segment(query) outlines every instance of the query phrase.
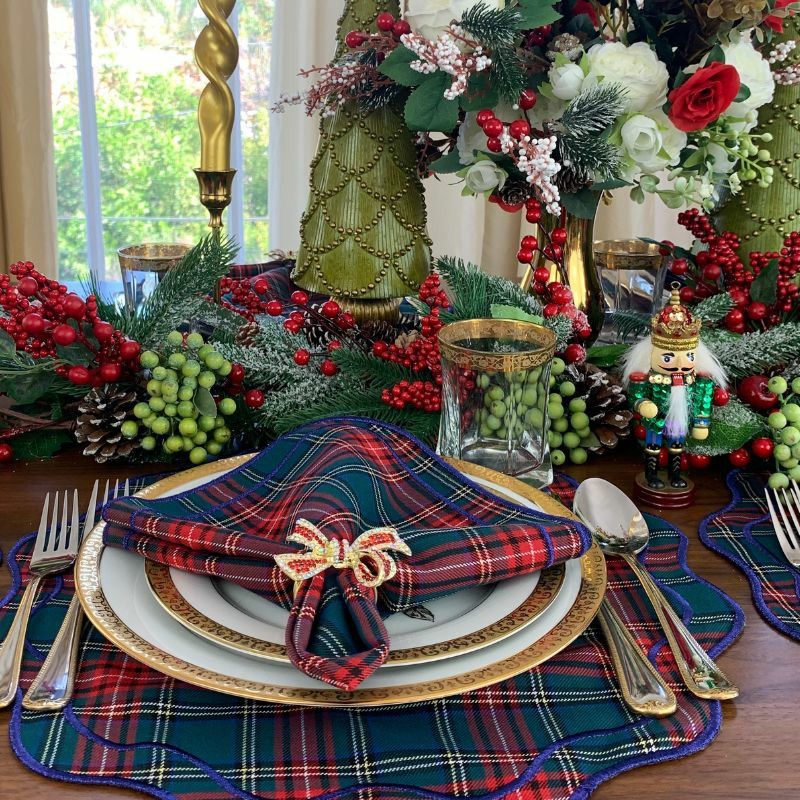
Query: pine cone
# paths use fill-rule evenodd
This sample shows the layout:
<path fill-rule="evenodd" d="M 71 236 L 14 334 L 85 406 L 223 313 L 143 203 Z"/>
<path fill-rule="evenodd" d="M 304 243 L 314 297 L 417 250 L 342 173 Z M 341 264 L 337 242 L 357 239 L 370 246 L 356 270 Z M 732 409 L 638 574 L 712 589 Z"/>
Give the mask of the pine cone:
<path fill-rule="evenodd" d="M 137 393 L 133 389 L 123 388 L 110 383 L 89 392 L 80 402 L 78 406 L 79 415 L 76 421 L 75 436 L 78 444 L 85 444 L 84 455 L 93 456 L 98 463 L 129 457 L 133 451 L 140 446 L 137 439 L 130 440 L 122 436 L 121 427 L 125 420 L 132 417 L 132 410 L 138 399 Z"/>
<path fill-rule="evenodd" d="M 504 185 L 502 189 L 498 190 L 497 193 L 502 201 L 507 204 L 512 206 L 524 202 L 532 196 L 530 186 L 526 182 L 509 178 Z"/>
<path fill-rule="evenodd" d="M 239 330 L 236 336 L 236 343 L 245 347 L 252 347 L 255 343 L 256 338 L 259 332 L 260 328 L 258 324 L 253 321 L 242 326 Z"/>
<path fill-rule="evenodd" d="M 371 342 L 380 341 L 384 341 L 388 343 L 393 343 L 400 332 L 396 326 L 384 320 L 366 321 L 360 327 L 360 331 L 364 338 Z"/>
<path fill-rule="evenodd" d="M 585 399 L 587 406 L 586 412 L 590 420 L 590 429 L 597 439 L 597 443 L 588 447 L 591 451 L 599 454 L 614 448 L 631 433 L 633 414 L 629 408 L 626 394 L 621 384 L 610 374 L 589 363 L 568 366 L 569 377 L 576 385 L 576 396 Z"/>
<path fill-rule="evenodd" d="M 562 194 L 574 194 L 579 192 L 588 186 L 590 181 L 586 173 L 579 170 L 575 170 L 570 167 L 563 167 L 556 176 L 555 182 Z"/>

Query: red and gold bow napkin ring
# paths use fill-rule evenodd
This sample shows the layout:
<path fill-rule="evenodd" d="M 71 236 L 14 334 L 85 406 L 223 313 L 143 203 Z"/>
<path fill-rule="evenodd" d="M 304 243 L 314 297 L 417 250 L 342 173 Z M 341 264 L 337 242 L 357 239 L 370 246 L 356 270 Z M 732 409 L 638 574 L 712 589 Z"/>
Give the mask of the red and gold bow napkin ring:
<path fill-rule="evenodd" d="M 304 519 L 297 519 L 293 532 L 286 539 L 307 547 L 306 552 L 274 555 L 275 562 L 282 572 L 297 583 L 309 579 L 329 568 L 342 569 L 352 569 L 359 584 L 367 588 L 375 589 L 396 574 L 397 565 L 393 557 L 384 551 L 392 550 L 409 557 L 413 552 L 393 528 L 373 528 L 360 535 L 352 543 L 345 540 L 329 539 L 313 524 Z"/>

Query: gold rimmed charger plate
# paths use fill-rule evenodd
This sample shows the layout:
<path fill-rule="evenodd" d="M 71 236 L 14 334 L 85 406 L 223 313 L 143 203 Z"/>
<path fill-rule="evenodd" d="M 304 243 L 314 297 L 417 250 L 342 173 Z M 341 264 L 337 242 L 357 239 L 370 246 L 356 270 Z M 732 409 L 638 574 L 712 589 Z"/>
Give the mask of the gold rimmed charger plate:
<path fill-rule="evenodd" d="M 441 679 L 416 681 L 410 684 L 376 688 L 361 688 L 349 693 L 332 687 L 308 688 L 289 687 L 232 677 L 191 663 L 169 653 L 144 639 L 125 625 L 106 601 L 100 581 L 100 562 L 104 547 L 102 539 L 105 522 L 100 522 L 85 538 L 75 566 L 76 591 L 84 611 L 98 631 L 127 654 L 158 671 L 200 687 L 236 696 L 286 704 L 312 706 L 375 706 L 430 700 L 481 688 L 515 676 L 542 663 L 572 643 L 588 626 L 595 617 L 606 589 L 606 568 L 603 554 L 595 542 L 580 560 L 581 584 L 577 597 L 568 612 L 550 631 L 526 648 L 492 664 Z M 549 514 L 577 520 L 565 507 L 549 496 L 517 480 L 488 469 L 453 459 L 446 460 L 466 476 L 486 480 L 528 499 Z M 237 468 L 253 458 L 253 453 L 206 464 L 164 479 L 142 490 L 137 496 L 155 498 L 185 483 Z"/>
<path fill-rule="evenodd" d="M 499 642 L 525 627 L 539 617 L 554 600 L 564 582 L 565 568 L 562 564 L 543 571 L 539 580 L 529 595 L 516 607 L 491 624 L 469 634 L 455 637 L 431 644 L 392 650 L 384 666 L 393 666 L 422 663 L 465 654 Z M 208 617 L 189 603 L 178 590 L 168 566 L 148 560 L 145 565 L 145 572 L 152 592 L 164 610 L 179 623 L 194 633 L 217 644 L 251 657 L 283 662 L 290 661 L 285 645 L 254 637 L 238 631 Z"/>

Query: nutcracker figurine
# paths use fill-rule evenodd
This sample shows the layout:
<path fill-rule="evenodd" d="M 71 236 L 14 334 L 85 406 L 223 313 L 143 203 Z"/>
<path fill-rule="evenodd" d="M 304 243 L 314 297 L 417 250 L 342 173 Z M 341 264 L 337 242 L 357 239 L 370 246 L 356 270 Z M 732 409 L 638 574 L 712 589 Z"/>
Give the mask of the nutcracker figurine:
<path fill-rule="evenodd" d="M 623 376 L 632 408 L 641 415 L 641 422 L 646 431 L 645 446 L 645 471 L 636 477 L 636 498 L 658 507 L 675 508 L 689 506 L 694 499 L 694 486 L 681 473 L 681 459 L 688 435 L 700 442 L 708 437 L 714 385 L 726 388 L 727 381 L 723 368 L 711 351 L 699 340 L 701 320 L 694 317 L 689 309 L 681 305 L 677 284 L 672 289 L 669 305 L 651 319 L 652 334 L 633 347 L 626 357 Z M 659 458 L 663 443 L 668 447 L 668 469 L 666 474 L 659 472 Z"/>

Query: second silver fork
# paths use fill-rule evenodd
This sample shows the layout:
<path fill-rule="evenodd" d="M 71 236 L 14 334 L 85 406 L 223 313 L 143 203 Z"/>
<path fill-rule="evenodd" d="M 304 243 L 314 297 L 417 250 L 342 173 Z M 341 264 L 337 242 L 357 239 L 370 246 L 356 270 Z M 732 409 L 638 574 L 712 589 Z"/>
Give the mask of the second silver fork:
<path fill-rule="evenodd" d="M 72 598 L 62 625 L 40 670 L 22 700 L 23 707 L 29 710 L 57 710 L 65 707 L 73 695 L 83 617 L 82 609 L 76 593 Z M 81 534 L 81 540 L 94 526 L 96 521 L 98 481 L 94 485 Z M 121 493 L 120 481 L 116 480 L 111 499 L 116 499 L 129 493 L 129 481 L 126 480 Z M 107 479 L 101 506 L 105 505 L 109 499 L 110 483 Z"/>

